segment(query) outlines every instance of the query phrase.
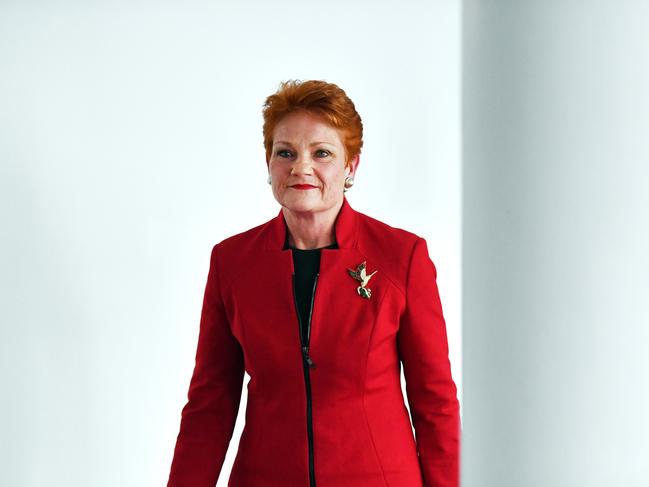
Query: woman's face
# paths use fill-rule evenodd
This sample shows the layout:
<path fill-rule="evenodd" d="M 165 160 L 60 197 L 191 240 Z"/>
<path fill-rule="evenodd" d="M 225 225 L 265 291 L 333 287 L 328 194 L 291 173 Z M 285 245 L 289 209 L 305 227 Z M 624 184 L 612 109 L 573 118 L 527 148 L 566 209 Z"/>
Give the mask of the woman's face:
<path fill-rule="evenodd" d="M 345 168 L 345 150 L 338 130 L 330 125 L 323 119 L 314 114 L 301 110 L 287 115 L 277 125 L 273 134 L 273 144 L 269 162 L 269 169 L 274 197 L 282 206 L 296 212 L 319 211 L 328 210 L 342 202 L 345 177 L 354 174 L 358 157 L 354 158 L 353 170 Z M 300 189 L 294 185 L 312 185 L 307 189 Z"/>

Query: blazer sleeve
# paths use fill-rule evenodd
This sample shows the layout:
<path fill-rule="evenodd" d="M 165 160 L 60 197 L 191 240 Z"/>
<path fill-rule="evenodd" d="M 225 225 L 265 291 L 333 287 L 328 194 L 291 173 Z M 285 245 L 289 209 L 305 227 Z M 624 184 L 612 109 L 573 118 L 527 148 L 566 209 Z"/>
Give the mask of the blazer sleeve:
<path fill-rule="evenodd" d="M 460 426 L 459 409 L 456 386 L 452 378 L 449 358 L 446 327 L 436 281 L 437 271 L 429 256 L 425 239 L 419 237 L 414 246 L 411 258 L 406 287 L 406 305 L 400 320 L 398 335 L 398 346 L 400 358 L 403 364 L 409 407 L 414 428 L 420 465 L 425 487 L 459 487 Z"/>
<path fill-rule="evenodd" d="M 181 412 L 180 430 L 177 438 L 167 487 L 215 487 L 233 432 L 239 408 L 244 374 L 244 362 L 241 346 L 231 332 L 221 297 L 217 245 L 213 246 L 201 313 L 199 334 L 194 368 L 189 387 L 186 403 Z"/>

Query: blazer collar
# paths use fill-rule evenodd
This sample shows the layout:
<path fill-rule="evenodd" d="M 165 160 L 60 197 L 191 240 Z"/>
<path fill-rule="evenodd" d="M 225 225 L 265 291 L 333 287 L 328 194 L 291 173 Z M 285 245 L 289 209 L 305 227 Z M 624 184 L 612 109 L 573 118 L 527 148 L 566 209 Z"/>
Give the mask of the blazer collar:
<path fill-rule="evenodd" d="M 347 249 L 356 248 L 357 244 L 357 222 L 358 218 L 357 213 L 350 205 L 346 197 L 343 194 L 343 203 L 336 218 L 334 226 L 335 230 L 335 238 L 339 249 Z M 267 248 L 271 250 L 283 250 L 288 228 L 285 221 L 282 208 L 280 208 L 279 214 L 270 221 L 270 225 L 267 242 Z"/>

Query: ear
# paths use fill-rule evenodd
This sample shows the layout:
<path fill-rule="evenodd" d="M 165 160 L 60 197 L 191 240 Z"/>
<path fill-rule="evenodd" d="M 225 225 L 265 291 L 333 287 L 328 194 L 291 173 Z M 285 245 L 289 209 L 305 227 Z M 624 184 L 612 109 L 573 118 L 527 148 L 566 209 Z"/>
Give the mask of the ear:
<path fill-rule="evenodd" d="M 355 179 L 355 176 L 356 170 L 360 162 L 360 154 L 356 154 L 349 162 L 348 175 L 351 176 Z"/>

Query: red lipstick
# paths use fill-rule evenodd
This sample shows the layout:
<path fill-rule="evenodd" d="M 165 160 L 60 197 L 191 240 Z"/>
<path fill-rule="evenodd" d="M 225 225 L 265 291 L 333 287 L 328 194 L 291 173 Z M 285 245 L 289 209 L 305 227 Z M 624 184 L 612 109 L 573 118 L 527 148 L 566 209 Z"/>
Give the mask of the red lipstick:
<path fill-rule="evenodd" d="M 290 186 L 295 189 L 303 190 L 314 189 L 318 187 L 312 185 L 306 184 L 298 184 Z"/>

